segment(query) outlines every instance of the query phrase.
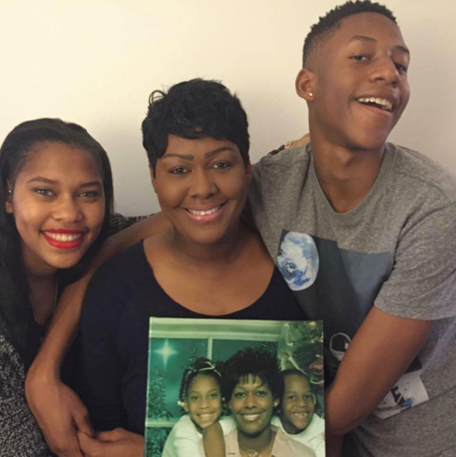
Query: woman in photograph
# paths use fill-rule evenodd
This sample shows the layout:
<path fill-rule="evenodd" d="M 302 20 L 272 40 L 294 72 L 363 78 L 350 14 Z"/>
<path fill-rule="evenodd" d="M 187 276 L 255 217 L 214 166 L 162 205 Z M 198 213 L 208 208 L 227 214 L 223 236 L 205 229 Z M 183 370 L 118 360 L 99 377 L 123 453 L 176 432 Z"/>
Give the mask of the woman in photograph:
<path fill-rule="evenodd" d="M 168 229 L 145 240 L 104 265 L 96 274 L 87 292 L 81 322 L 81 370 L 84 388 L 82 395 L 89 409 L 94 429 L 106 431 L 120 426 L 140 435 L 144 434 L 147 369 L 148 321 L 150 316 L 200 318 L 209 316 L 238 319 L 304 320 L 305 316 L 267 252 L 257 232 L 241 221 L 251 174 L 247 117 L 237 97 L 232 95 L 223 85 L 213 81 L 193 80 L 172 86 L 168 92 L 157 91 L 152 94 L 148 114 L 143 124 L 143 143 L 148 153 L 152 182 L 163 212 L 170 222 Z M 85 453 L 113 452 L 113 446 L 80 433 L 79 440 Z M 136 437 L 125 435 L 120 445 L 132 455 L 142 455 L 142 445 Z"/>
<path fill-rule="evenodd" d="M 0 148 L 0 169 L 1 173 L 0 198 L 0 298 L 0 446 L 2 455 L 26 457 L 31 456 L 38 457 L 50 455 L 26 403 L 24 395 L 24 376 L 38 349 L 42 337 L 63 287 L 78 277 L 83 266 L 92 256 L 106 236 L 112 212 L 113 189 L 110 166 L 105 150 L 81 126 L 56 119 L 38 119 L 20 124 L 9 133 Z"/>
<path fill-rule="evenodd" d="M 270 457 L 312 457 L 316 454 L 307 446 L 291 438 L 280 428 L 271 424 L 274 412 L 278 409 L 283 391 L 283 383 L 275 355 L 262 348 L 253 348 L 249 347 L 236 353 L 225 362 L 223 368 L 222 391 L 232 418 L 236 424 L 236 428 L 224 438 L 227 457 L 251 457 L 255 456 Z"/>

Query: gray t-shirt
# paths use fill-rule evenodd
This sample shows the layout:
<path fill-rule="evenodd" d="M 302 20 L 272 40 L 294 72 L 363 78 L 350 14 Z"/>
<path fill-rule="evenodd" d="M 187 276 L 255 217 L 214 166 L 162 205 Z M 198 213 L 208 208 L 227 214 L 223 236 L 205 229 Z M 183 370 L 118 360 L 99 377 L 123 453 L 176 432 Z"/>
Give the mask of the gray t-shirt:
<path fill-rule="evenodd" d="M 456 180 L 435 163 L 415 151 L 388 144 L 376 182 L 367 196 L 354 210 L 340 215 L 333 210 L 322 190 L 315 173 L 310 146 L 285 150 L 276 155 L 263 158 L 254 168 L 254 176 L 249 201 L 255 222 L 273 258 L 310 319 L 323 319 L 325 328 L 326 380 L 331 381 L 350 342 L 373 305 L 393 316 L 435 321 L 430 337 L 411 366 L 375 411 L 347 438 L 345 456 L 414 457 L 418 455 L 435 456 L 456 456 Z"/>

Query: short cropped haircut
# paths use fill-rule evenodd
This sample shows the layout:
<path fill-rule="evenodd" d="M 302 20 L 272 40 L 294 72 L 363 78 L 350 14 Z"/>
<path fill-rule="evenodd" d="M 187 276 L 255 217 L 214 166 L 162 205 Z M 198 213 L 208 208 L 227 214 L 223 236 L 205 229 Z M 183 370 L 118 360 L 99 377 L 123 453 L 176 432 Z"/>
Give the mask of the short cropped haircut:
<path fill-rule="evenodd" d="M 299 369 L 291 368 L 292 369 L 287 369 L 280 372 L 280 374 L 284 380 L 286 376 L 291 375 L 295 375 L 304 377 L 309 383 L 310 384 L 309 378 L 307 374 Z"/>
<path fill-rule="evenodd" d="M 228 359 L 223 365 L 222 378 L 222 394 L 226 401 L 229 402 L 234 389 L 238 383 L 246 381 L 249 376 L 258 377 L 262 382 L 267 384 L 272 393 L 273 398 L 281 398 L 283 394 L 283 381 L 280 374 L 276 356 L 266 349 L 259 347 L 249 347 L 239 351 Z"/>
<path fill-rule="evenodd" d="M 172 134 L 187 139 L 199 139 L 209 137 L 220 140 L 227 140 L 237 145 L 245 164 L 249 164 L 249 137 L 247 116 L 238 97 L 230 92 L 224 85 L 216 81 L 199 79 L 195 79 L 173 85 L 167 92 L 159 90 L 152 92 L 149 99 L 148 113 L 142 124 L 143 140 L 143 145 L 147 152 L 150 166 L 155 169 L 156 161 L 165 154 L 168 144 L 168 135 Z"/>
<path fill-rule="evenodd" d="M 310 54 L 314 51 L 315 47 L 331 36 L 335 31 L 341 27 L 341 20 L 352 15 L 363 13 L 377 13 L 386 17 L 397 24 L 396 18 L 390 10 L 383 5 L 366 0 L 357 0 L 356 2 L 348 1 L 342 5 L 338 6 L 331 10 L 324 16 L 320 17 L 318 22 L 312 26 L 310 31 L 305 39 L 303 49 L 303 69 L 308 63 Z"/>

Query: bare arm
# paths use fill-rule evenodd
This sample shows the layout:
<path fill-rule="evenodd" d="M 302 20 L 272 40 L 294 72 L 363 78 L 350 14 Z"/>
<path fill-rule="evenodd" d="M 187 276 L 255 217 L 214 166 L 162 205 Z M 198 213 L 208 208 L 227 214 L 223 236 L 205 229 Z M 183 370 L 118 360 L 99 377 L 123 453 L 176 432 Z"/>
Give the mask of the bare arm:
<path fill-rule="evenodd" d="M 168 223 L 165 217 L 159 214 L 150 217 L 109 238 L 96 257 L 85 276 L 75 283 L 67 287 L 62 295 L 47 334 L 42 344 L 40 351 L 30 369 L 26 381 L 26 394 L 29 405 L 51 449 L 60 456 L 73 457 L 82 457 L 76 437 L 76 428 L 89 435 L 93 434 L 89 423 L 87 411 L 78 398 L 69 388 L 60 382 L 60 366 L 76 334 L 81 312 L 82 304 L 86 289 L 97 268 L 114 255 L 121 252 L 142 239 L 149 237 L 167 228 Z"/>
<path fill-rule="evenodd" d="M 432 321 L 426 321 L 395 317 L 373 307 L 352 341 L 340 365 L 336 378 L 326 392 L 326 438 L 343 435 L 353 429 L 371 413 L 406 370 L 426 341 L 432 327 Z"/>
<path fill-rule="evenodd" d="M 339 436 L 331 435 L 325 438 L 325 452 L 324 456 L 327 457 L 341 457 L 342 455 L 343 436 Z M 318 451 L 317 454 L 318 456 Z"/>
<path fill-rule="evenodd" d="M 206 457 L 225 457 L 226 454 L 224 437 L 222 428 L 219 422 L 217 422 L 203 429 L 202 433 L 203 435 L 203 444 Z"/>

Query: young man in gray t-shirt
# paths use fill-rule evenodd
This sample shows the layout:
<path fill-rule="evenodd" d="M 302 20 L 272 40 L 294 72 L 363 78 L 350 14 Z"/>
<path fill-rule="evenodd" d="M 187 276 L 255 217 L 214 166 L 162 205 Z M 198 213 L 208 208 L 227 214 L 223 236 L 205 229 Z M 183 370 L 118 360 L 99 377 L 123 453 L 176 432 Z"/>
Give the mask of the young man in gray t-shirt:
<path fill-rule="evenodd" d="M 323 319 L 325 324 L 326 380 L 329 385 L 326 397 L 326 436 L 329 444 L 328 455 L 338 455 L 331 447 L 334 438 L 346 435 L 343 456 L 415 457 L 419 455 L 456 457 L 456 181 L 437 165 L 418 153 L 385 142 L 407 105 L 409 94 L 407 76 L 410 54 L 392 13 L 383 6 L 366 2 L 346 3 L 330 12 L 314 26 L 304 42 L 303 68 L 296 79 L 297 94 L 308 103 L 311 146 L 291 149 L 265 158 L 256 165 L 250 200 L 254 218 L 268 248 L 310 319 Z"/>

